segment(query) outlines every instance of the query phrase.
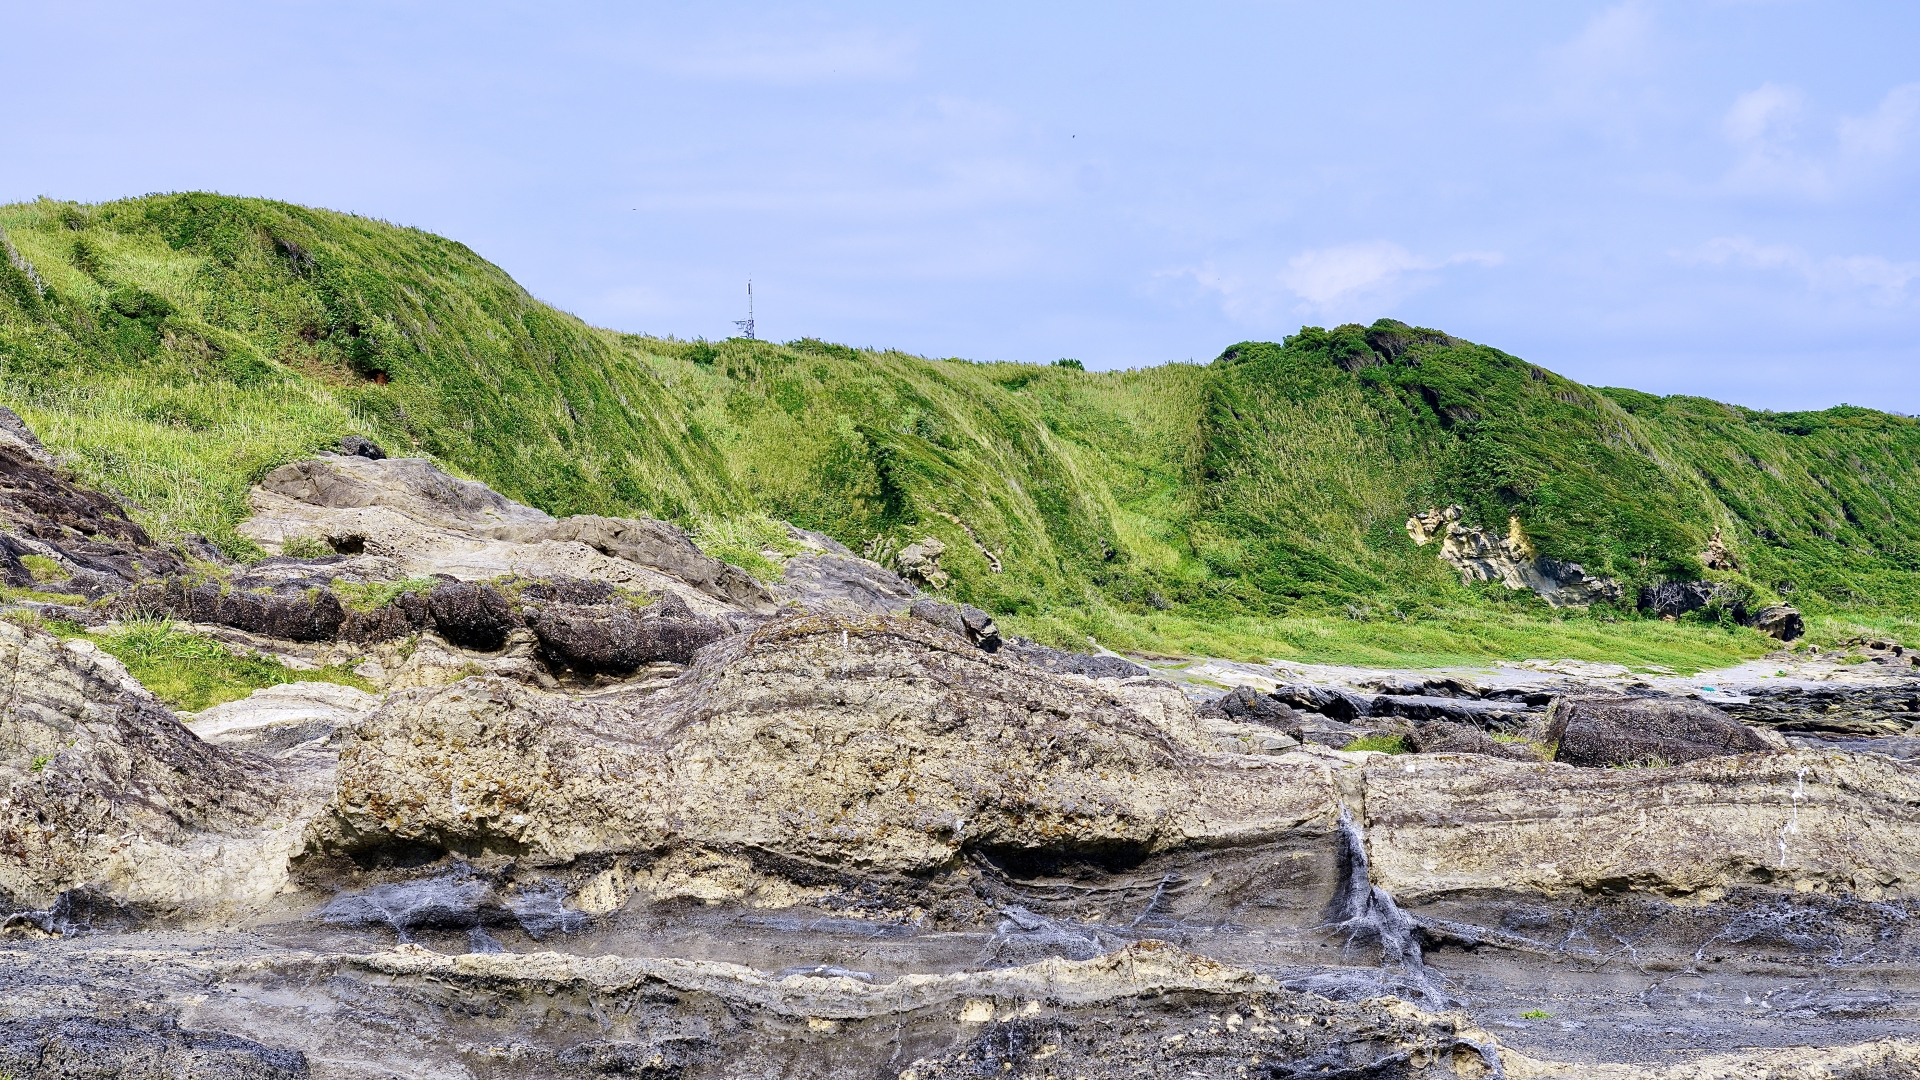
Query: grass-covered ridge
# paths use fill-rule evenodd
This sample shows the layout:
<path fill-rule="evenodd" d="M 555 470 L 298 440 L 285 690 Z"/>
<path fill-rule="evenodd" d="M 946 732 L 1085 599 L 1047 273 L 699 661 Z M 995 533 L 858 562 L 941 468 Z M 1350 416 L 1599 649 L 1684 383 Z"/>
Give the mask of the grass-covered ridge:
<path fill-rule="evenodd" d="M 786 543 L 776 518 L 823 531 L 878 557 L 929 534 L 945 542 L 953 594 L 1036 636 L 1165 652 L 1436 663 L 1492 656 L 1559 655 L 1686 667 L 1757 654 L 1766 644 L 1748 630 L 1645 622 L 1627 610 L 1553 615 L 1530 596 L 1465 585 L 1401 528 L 1410 512 L 1455 501 L 1492 528 L 1516 518 L 1540 550 L 1628 582 L 1715 577 L 1802 606 L 1830 636 L 1856 625 L 1899 634 L 1920 597 L 1920 431 L 1911 420 L 1855 408 L 1779 416 L 1704 401 L 1586 388 L 1497 350 L 1398 324 L 1306 330 L 1282 343 L 1236 344 L 1213 363 L 1119 372 L 932 359 L 814 342 L 678 341 L 601 331 L 543 305 L 463 245 L 412 229 L 279 203 L 190 193 L 87 206 L 46 201 L 0 208 L 0 224 L 17 256 L 0 265 L 0 393 L 86 481 L 120 492 L 155 533 L 202 532 L 238 555 L 247 487 L 268 469 L 362 433 L 397 453 L 419 453 L 552 513 L 644 513 L 684 523 L 714 552 L 757 571 Z M 1699 556 L 1717 530 L 1742 569 L 1707 572 Z"/>

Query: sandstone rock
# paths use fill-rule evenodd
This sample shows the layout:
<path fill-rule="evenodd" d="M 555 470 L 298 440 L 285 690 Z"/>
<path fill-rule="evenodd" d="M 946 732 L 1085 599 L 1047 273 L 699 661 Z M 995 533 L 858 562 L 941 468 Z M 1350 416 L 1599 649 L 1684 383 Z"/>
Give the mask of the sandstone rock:
<path fill-rule="evenodd" d="M 1489 534 L 1484 527 L 1461 525 L 1462 510 L 1458 505 L 1414 515 L 1405 524 L 1409 535 L 1420 547 L 1438 538 L 1441 544 L 1441 558 L 1461 572 L 1464 581 L 1500 581 L 1512 590 L 1532 589 L 1552 607 L 1584 607 L 1600 601 L 1616 602 L 1622 593 L 1618 583 L 1608 578 L 1588 575 L 1579 564 L 1552 559 L 1536 553 L 1515 518 L 1509 524 L 1509 535 L 1504 538 Z"/>
<path fill-rule="evenodd" d="M 1920 775 L 1901 763 L 1877 756 L 1805 751 L 1704 758 L 1655 773 L 1500 761 L 1488 757 L 1403 755 L 1365 770 L 1366 843 L 1374 881 L 1405 903 L 1474 890 L 1639 890 L 1677 896 L 1755 883 L 1857 893 L 1867 899 L 1920 893 Z"/>
<path fill-rule="evenodd" d="M 304 818 L 325 801 L 313 788 L 324 779 L 299 774 L 266 758 L 208 745 L 187 730 L 111 658 L 84 641 L 66 641 L 0 621 L 0 672 L 11 691 L 0 712 L 0 893 L 28 906 L 46 907 L 64 890 L 95 884 L 125 902 L 165 909 L 202 909 L 259 903 L 286 882 L 288 857 L 301 847 Z"/>
<path fill-rule="evenodd" d="M 1757 629 L 1784 642 L 1796 640 L 1804 634 L 1804 622 L 1800 612 L 1788 605 L 1773 605 L 1758 611 L 1753 626 Z"/>
<path fill-rule="evenodd" d="M 715 850 L 760 851 L 880 874 L 934 872 L 965 850 L 1169 850 L 1192 844 L 1246 843 L 1332 828 L 1335 798 L 1322 766 L 1270 758 L 1215 765 L 1184 701 L 1165 684 L 1133 688 L 1126 698 L 992 657 L 912 620 L 809 617 L 783 620 L 708 649 L 690 672 L 658 694 L 570 699 L 491 679 L 471 679 L 445 690 L 400 694 L 356 730 L 342 750 L 334 826 L 320 841 L 342 851 L 407 841 L 467 852 L 511 851 L 537 863 L 694 844 Z M 450 762 L 442 748 L 464 747 Z"/>
<path fill-rule="evenodd" d="M 908 612 L 915 618 L 953 633 L 986 652 L 996 652 L 1003 642 L 990 614 L 969 605 L 952 605 L 921 598 L 913 602 Z"/>
<path fill-rule="evenodd" d="M 936 590 L 943 588 L 950 583 L 950 577 L 939 565 L 939 560 L 946 550 L 944 544 L 937 539 L 929 537 L 901 549 L 894 557 L 895 566 L 904 577 L 920 586 Z"/>
<path fill-rule="evenodd" d="M 1709 541 L 1707 547 L 1700 555 L 1701 563 L 1709 569 L 1728 571 L 1739 569 L 1739 565 L 1726 542 L 1721 530 L 1716 528 Z"/>
<path fill-rule="evenodd" d="M 1769 744 L 1713 706 L 1689 698 L 1596 696 L 1562 697 L 1554 706 L 1546 736 L 1547 743 L 1557 746 L 1555 761 L 1587 767 L 1671 765 L 1711 756 L 1768 751 Z"/>
<path fill-rule="evenodd" d="M 256 514 L 239 531 L 272 550 L 294 537 L 320 536 L 338 552 L 363 552 L 392 559 L 403 574 L 443 574 L 463 580 L 489 580 L 506 576 L 591 578 L 651 591 L 677 591 L 706 614 L 715 614 L 738 607 L 771 612 L 772 598 L 743 571 L 704 555 L 676 528 L 663 522 L 585 516 L 556 520 L 535 509 L 514 503 L 483 485 L 450 477 L 423 459 L 371 459 L 331 455 L 274 469 L 249 496 Z"/>
<path fill-rule="evenodd" d="M 245 698 L 207 708 L 187 719 L 186 728 L 203 740 L 213 745 L 271 755 L 283 755 L 299 746 L 330 737 L 339 728 L 359 722 L 372 713 L 382 701 L 380 696 L 349 686 L 319 682 L 297 682 L 261 688 Z"/>

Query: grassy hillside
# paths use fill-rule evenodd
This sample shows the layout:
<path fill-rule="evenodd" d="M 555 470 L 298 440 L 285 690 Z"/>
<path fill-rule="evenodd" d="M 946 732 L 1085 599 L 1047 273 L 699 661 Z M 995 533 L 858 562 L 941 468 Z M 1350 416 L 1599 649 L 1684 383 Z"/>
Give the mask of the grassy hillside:
<path fill-rule="evenodd" d="M 156 533 L 200 532 L 242 557 L 246 488 L 268 469 L 362 432 L 394 452 L 422 454 L 552 513 L 644 513 L 684 523 L 714 552 L 764 574 L 762 550 L 785 542 L 774 518 L 821 530 L 878 557 L 929 534 L 945 541 L 953 593 L 1040 637 L 1176 653 L 1422 662 L 1549 654 L 1692 666 L 1760 653 L 1766 644 L 1749 631 L 1694 622 L 1650 623 L 1625 610 L 1554 614 L 1529 595 L 1463 584 L 1401 527 L 1411 511 L 1459 501 L 1471 520 L 1502 528 L 1514 516 L 1542 551 L 1637 584 L 1710 576 L 1801 605 L 1830 636 L 1856 625 L 1902 630 L 1920 584 L 1920 431 L 1911 420 L 1852 408 L 1792 416 L 1578 385 L 1497 350 L 1395 323 L 1306 330 L 1282 343 L 1236 344 L 1213 363 L 1114 373 L 924 358 L 813 342 L 677 341 L 612 334 L 544 306 L 460 243 L 366 219 L 258 200 L 172 194 L 91 206 L 43 201 L 0 209 L 12 256 L 0 268 L 0 392 L 85 479 L 123 494 Z M 1704 572 L 1699 555 L 1717 529 L 1743 569 Z"/>

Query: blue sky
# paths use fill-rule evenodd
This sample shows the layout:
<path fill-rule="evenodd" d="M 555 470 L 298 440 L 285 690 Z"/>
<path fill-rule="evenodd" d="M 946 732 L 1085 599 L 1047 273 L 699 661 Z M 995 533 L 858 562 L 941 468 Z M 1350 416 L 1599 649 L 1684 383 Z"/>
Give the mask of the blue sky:
<path fill-rule="evenodd" d="M 94 201 L 151 191 L 209 189 L 350 210 L 460 238 L 544 299 L 603 326 L 679 336 L 726 336 L 753 276 L 762 337 L 812 337 L 938 355 L 1042 362 L 1071 355 L 1098 369 L 1210 358 L 1231 342 L 1386 315 L 1492 344 L 1581 380 L 1786 409 L 1851 403 L 1920 413 L 1920 4 L 1766 0 L 1630 0 L 1624 3 L 799 4 L 33 4 L 6 2 L 8 107 L 0 111 L 0 201 L 45 195 Z"/>

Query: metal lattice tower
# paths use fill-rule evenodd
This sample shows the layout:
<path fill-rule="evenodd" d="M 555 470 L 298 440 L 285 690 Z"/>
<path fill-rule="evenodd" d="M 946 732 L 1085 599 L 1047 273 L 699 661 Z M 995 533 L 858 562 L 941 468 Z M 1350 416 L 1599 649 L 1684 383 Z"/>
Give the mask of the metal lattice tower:
<path fill-rule="evenodd" d="M 746 339 L 751 340 L 755 339 L 755 326 L 753 306 L 753 297 L 750 278 L 747 284 L 747 296 L 749 304 L 749 314 L 745 320 L 736 320 L 734 324 Z"/>

